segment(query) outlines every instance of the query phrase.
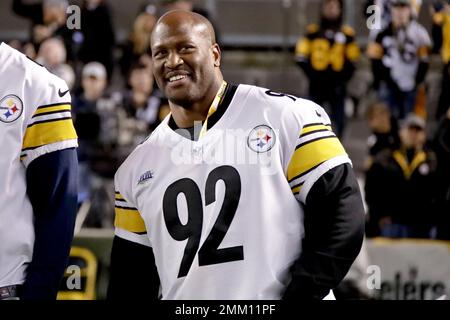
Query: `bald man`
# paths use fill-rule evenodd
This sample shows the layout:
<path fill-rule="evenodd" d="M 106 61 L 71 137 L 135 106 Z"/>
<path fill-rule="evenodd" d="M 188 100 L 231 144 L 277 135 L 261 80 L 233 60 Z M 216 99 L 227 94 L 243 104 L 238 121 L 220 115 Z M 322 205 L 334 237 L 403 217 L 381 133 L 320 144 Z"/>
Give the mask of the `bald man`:
<path fill-rule="evenodd" d="M 360 193 L 347 154 L 331 129 L 329 117 L 321 107 L 309 101 L 250 85 L 233 85 L 224 81 L 220 68 L 221 51 L 215 40 L 214 31 L 209 22 L 200 15 L 183 11 L 171 11 L 160 18 L 151 36 L 151 43 L 155 79 L 169 101 L 171 112 L 146 141 L 136 148 L 119 169 L 115 176 L 116 202 L 115 238 L 113 244 L 108 295 L 110 299 L 140 299 L 149 301 L 159 299 L 289 299 L 323 299 L 343 278 L 359 252 L 363 238 L 364 214 Z"/>

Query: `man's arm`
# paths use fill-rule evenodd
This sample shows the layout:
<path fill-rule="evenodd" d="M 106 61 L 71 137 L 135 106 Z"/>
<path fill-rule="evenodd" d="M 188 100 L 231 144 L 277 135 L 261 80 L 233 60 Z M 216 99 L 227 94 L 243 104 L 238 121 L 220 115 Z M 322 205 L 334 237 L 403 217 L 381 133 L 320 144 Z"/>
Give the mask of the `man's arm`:
<path fill-rule="evenodd" d="M 29 164 L 26 174 L 28 195 L 33 208 L 34 216 L 35 240 L 32 260 L 27 269 L 27 274 L 21 295 L 21 299 L 28 300 L 44 300 L 55 299 L 65 269 L 67 265 L 73 235 L 77 206 L 77 158 L 75 149 L 71 148 L 46 154 L 34 160 Z"/>
<path fill-rule="evenodd" d="M 113 241 L 113 245 L 111 254 L 110 271 L 110 275 L 107 296 L 107 300 L 138 300 L 153 301 L 158 299 L 160 282 L 155 263 L 155 260 L 152 248 L 147 246 L 126 240 L 119 237 L 115 236 Z"/>
<path fill-rule="evenodd" d="M 305 228 L 305 236 L 303 240 L 301 257 L 295 262 L 291 270 L 292 280 L 283 296 L 284 300 L 315 299 L 322 299 L 328 294 L 330 290 L 336 287 L 344 277 L 359 253 L 362 244 L 364 232 L 364 210 L 358 184 L 350 164 L 343 164 L 328 171 L 313 185 L 306 199 L 304 224 Z"/>

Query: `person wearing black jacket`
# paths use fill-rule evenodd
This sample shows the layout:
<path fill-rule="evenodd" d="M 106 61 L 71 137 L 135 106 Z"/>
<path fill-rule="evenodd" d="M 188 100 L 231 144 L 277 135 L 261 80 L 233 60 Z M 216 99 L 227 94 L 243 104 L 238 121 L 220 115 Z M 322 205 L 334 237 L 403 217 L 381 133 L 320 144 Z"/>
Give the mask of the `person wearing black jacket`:
<path fill-rule="evenodd" d="M 321 300 L 342 280 L 360 251 L 364 230 L 364 211 L 358 185 L 349 160 L 342 146 L 330 128 L 330 121 L 324 110 L 312 102 L 252 86 L 227 84 L 224 80 L 220 68 L 220 49 L 216 42 L 212 25 L 201 15 L 184 11 L 171 11 L 160 18 L 151 36 L 155 80 L 169 101 L 171 113 L 146 141 L 136 148 L 116 173 L 116 234 L 112 247 L 108 299 L 117 300 L 137 299 L 141 300 L 214 298 L 235 299 L 282 299 L 290 301 Z M 248 152 L 262 159 L 272 154 L 277 160 L 283 152 L 286 171 L 278 165 L 265 175 L 261 167 L 224 161 L 221 157 L 208 161 L 175 165 L 176 155 L 185 146 L 204 146 L 205 153 L 226 145 L 223 139 L 208 140 L 229 130 L 239 129 L 242 124 L 247 126 L 246 135 L 238 139 L 237 152 Z M 191 155 L 203 152 L 201 147 L 185 151 Z M 233 146 L 228 146 L 227 155 L 233 151 Z"/>
<path fill-rule="evenodd" d="M 113 50 L 115 42 L 115 34 L 109 4 L 104 0 L 84 0 L 81 12 L 81 31 L 83 38 L 78 54 L 79 60 L 85 64 L 95 61 L 101 63 L 105 66 L 109 79 L 111 78 L 113 70 Z"/>
<path fill-rule="evenodd" d="M 369 225 L 378 227 L 378 230 L 372 229 L 372 236 L 382 236 L 396 238 L 430 238 L 432 229 L 436 224 L 436 199 L 438 187 L 437 163 L 436 154 L 430 149 L 425 147 L 426 137 L 424 120 L 415 115 L 409 115 L 401 125 L 400 134 L 401 145 L 394 150 L 386 149 L 377 154 L 366 174 L 365 194 L 369 210 Z"/>

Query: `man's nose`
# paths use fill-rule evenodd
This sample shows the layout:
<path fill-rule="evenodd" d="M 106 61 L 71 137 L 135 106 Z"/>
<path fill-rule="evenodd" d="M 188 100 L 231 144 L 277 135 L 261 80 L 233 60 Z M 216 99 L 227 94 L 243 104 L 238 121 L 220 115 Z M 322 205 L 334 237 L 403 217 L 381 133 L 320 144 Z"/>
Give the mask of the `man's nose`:
<path fill-rule="evenodd" d="M 166 63 L 166 67 L 173 69 L 178 67 L 179 66 L 185 62 L 183 60 L 177 52 L 170 52 L 167 58 Z"/>

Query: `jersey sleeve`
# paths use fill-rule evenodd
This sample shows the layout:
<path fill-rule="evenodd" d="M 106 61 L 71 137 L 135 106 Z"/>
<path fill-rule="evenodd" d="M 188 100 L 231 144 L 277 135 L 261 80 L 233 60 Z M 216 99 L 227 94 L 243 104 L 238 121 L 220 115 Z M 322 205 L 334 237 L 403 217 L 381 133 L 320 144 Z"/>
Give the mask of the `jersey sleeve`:
<path fill-rule="evenodd" d="M 122 173 L 119 168 L 119 172 L 115 176 L 115 235 L 126 240 L 127 240 L 150 247 L 150 242 L 148 237 L 146 225 L 139 212 L 136 205 L 132 202 L 130 194 L 131 194 L 131 190 L 127 189 L 123 186 L 128 182 L 121 179 Z M 128 176 L 124 178 L 127 180 Z"/>
<path fill-rule="evenodd" d="M 286 170 L 286 175 L 292 191 L 298 201 L 305 203 L 309 191 L 317 180 L 326 172 L 335 167 L 342 164 L 351 162 L 343 146 L 332 130 L 331 122 L 327 114 L 321 107 L 310 101 L 299 99 L 294 105 L 296 116 L 292 118 L 299 122 L 292 128 L 297 128 L 297 132 L 288 133 L 296 136 L 291 141 L 289 153 L 290 155 Z"/>
<path fill-rule="evenodd" d="M 71 99 L 68 87 L 64 81 L 50 74 L 48 77 L 43 77 L 45 82 L 38 85 L 38 89 L 43 91 L 35 94 L 40 96 L 35 105 L 27 106 L 33 110 L 26 120 L 26 126 L 23 138 L 22 147 L 20 158 L 26 167 L 35 159 L 45 154 L 60 150 L 77 147 L 77 135 L 73 125 L 71 114 Z"/>

